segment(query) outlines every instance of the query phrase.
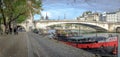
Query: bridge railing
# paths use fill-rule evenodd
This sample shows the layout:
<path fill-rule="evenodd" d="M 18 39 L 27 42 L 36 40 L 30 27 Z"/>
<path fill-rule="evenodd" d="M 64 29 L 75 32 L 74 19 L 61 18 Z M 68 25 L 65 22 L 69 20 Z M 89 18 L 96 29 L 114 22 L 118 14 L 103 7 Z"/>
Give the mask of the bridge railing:
<path fill-rule="evenodd" d="M 83 22 L 96 23 L 108 23 L 108 22 L 96 21 L 98 22 L 94 21 L 88 21 L 76 20 L 41 20 L 38 22 L 43 22 L 41 23 L 48 22 Z"/>

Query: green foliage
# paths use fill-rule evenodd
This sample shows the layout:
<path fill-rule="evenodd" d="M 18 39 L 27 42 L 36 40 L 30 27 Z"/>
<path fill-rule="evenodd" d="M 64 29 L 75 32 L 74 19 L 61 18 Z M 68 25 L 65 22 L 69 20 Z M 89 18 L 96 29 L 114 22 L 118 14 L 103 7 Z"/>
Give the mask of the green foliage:
<path fill-rule="evenodd" d="M 30 11 L 31 9 L 32 14 L 37 14 L 35 13 L 40 14 L 41 9 L 42 10 L 41 6 L 42 8 L 42 4 L 41 0 L 31 0 L 29 1 L 28 2 L 28 6 Z"/>
<path fill-rule="evenodd" d="M 6 32 L 9 27 L 10 30 L 11 25 L 14 21 L 18 23 L 21 23 L 22 22 L 29 17 L 31 17 L 35 14 L 39 14 L 40 12 L 41 9 L 42 11 L 41 5 L 41 3 L 42 5 L 41 0 L 0 0 L 0 19 L 1 23 L 3 23 L 5 27 L 4 31 L 5 30 L 4 32 Z"/>
<path fill-rule="evenodd" d="M 71 27 L 71 24 L 66 24 L 67 27 Z"/>
<path fill-rule="evenodd" d="M 4 23 L 3 22 L 3 19 L 1 17 L 0 19 L 0 24 Z"/>
<path fill-rule="evenodd" d="M 26 16 L 20 16 L 16 21 L 17 23 L 21 23 L 21 22 L 25 21 Z"/>
<path fill-rule="evenodd" d="M 91 14 L 93 12 L 91 11 L 86 11 L 86 14 Z"/>
<path fill-rule="evenodd" d="M 41 5 L 42 3 L 41 3 L 41 0 L 30 0 L 28 1 L 28 0 L 2 0 L 0 2 L 2 2 L 2 5 L 0 5 L 2 10 L 3 9 L 4 11 L 3 11 L 6 19 L 8 18 L 7 23 L 12 22 L 16 20 L 19 23 L 25 20 L 26 18 L 30 16 L 30 12 L 31 14 L 37 14 L 40 13 L 40 10 L 42 10 Z M 3 13 L 1 13 L 1 11 L 0 12 L 2 15 Z M 18 20 L 16 20 L 17 18 Z M 2 1 L 3 1 L 3 2 Z"/>

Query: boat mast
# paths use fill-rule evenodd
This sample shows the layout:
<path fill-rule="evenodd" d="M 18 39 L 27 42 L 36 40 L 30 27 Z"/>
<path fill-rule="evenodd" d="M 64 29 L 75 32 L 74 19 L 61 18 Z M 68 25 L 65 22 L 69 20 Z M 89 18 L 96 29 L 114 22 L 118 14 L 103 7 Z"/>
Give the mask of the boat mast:
<path fill-rule="evenodd" d="M 77 36 L 80 36 L 80 29 L 81 31 L 80 26 L 79 24 L 79 33 L 78 31 L 79 35 Z"/>
<path fill-rule="evenodd" d="M 96 28 L 96 38 L 97 36 L 97 26 Z M 96 21 L 96 27 L 97 25 L 97 19 Z"/>

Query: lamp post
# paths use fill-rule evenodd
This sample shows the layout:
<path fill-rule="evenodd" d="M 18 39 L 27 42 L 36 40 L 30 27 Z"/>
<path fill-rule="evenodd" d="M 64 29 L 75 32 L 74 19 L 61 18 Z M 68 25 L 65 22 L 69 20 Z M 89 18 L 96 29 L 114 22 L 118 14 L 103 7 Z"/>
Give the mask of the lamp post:
<path fill-rule="evenodd" d="M 95 27 L 96 33 L 95 31 L 96 34 L 95 35 L 97 38 L 97 22 L 96 13 L 94 13 L 94 17 L 95 25 L 96 25 Z"/>

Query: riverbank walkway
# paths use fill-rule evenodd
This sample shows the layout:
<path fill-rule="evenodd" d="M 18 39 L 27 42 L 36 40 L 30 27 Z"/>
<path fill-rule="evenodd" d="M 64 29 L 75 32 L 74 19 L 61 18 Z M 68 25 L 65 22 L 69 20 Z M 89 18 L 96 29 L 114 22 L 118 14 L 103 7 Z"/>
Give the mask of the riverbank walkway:
<path fill-rule="evenodd" d="M 29 32 L 21 32 L 17 35 L 0 35 L 0 57 L 95 57 L 95 55 L 86 51 L 85 51 L 81 49 L 80 49 L 70 46 L 67 45 L 62 43 L 55 40 L 50 39 L 46 36 L 39 35 Z"/>

